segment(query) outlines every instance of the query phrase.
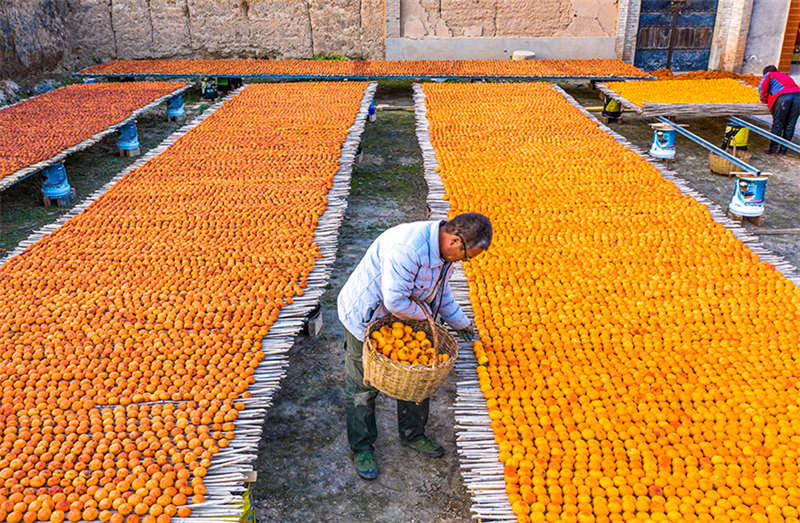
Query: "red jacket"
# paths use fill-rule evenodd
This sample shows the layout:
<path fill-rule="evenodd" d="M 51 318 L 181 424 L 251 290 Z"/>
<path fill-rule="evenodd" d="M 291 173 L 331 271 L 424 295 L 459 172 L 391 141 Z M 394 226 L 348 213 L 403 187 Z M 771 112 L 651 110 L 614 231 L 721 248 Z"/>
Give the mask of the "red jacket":
<path fill-rule="evenodd" d="M 762 102 L 767 102 L 770 109 L 771 110 L 774 103 L 780 95 L 800 92 L 800 89 L 789 75 L 781 72 L 770 72 L 763 77 L 759 85 L 760 97 Z"/>

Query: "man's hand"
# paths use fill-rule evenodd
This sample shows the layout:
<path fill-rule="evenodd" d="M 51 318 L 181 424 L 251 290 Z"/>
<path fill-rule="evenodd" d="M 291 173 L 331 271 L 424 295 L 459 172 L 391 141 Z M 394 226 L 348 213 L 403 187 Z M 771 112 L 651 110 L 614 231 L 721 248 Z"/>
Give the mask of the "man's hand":
<path fill-rule="evenodd" d="M 472 324 L 464 328 L 457 331 L 458 334 L 462 341 L 469 342 L 474 340 L 475 336 L 475 328 L 473 324 Z"/>

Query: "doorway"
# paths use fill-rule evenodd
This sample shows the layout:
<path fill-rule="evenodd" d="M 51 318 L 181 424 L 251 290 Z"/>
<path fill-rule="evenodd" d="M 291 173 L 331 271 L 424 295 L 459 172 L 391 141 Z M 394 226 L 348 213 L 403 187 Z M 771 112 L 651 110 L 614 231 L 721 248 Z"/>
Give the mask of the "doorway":
<path fill-rule="evenodd" d="M 718 0 L 642 0 L 634 65 L 648 71 L 665 68 L 675 71 L 687 71 L 707 69 L 716 15 Z"/>

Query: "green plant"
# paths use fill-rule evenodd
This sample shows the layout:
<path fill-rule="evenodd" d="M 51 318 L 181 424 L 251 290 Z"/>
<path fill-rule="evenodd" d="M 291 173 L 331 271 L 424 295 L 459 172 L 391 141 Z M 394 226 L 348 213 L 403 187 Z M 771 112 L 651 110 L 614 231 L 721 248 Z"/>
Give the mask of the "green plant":
<path fill-rule="evenodd" d="M 312 56 L 311 60 L 339 60 L 343 61 L 348 59 L 347 57 L 335 54 L 319 54 Z"/>

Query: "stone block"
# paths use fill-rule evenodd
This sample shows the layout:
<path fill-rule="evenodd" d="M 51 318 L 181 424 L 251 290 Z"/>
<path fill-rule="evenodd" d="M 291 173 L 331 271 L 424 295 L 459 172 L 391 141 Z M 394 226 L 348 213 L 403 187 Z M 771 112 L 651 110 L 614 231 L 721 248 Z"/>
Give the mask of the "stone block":
<path fill-rule="evenodd" d="M 249 23 L 246 14 L 247 7 L 238 1 L 198 0 L 187 0 L 192 41 L 193 52 L 200 57 L 235 57 L 245 54 L 245 50 L 250 47 L 247 40 L 250 36 Z"/>
<path fill-rule="evenodd" d="M 66 45 L 64 21 L 68 11 L 66 0 L 3 0 L 0 13 L 0 77 L 7 77 L 52 69 L 63 59 Z"/>
<path fill-rule="evenodd" d="M 117 54 L 126 58 L 148 58 L 152 56 L 151 51 L 153 36 L 153 28 L 150 8 L 148 0 L 111 1 L 111 17 L 117 45 Z"/>
<path fill-rule="evenodd" d="M 361 27 L 360 25 L 362 54 L 365 58 L 374 59 L 382 59 L 385 55 L 385 40 L 387 33 L 387 24 L 386 20 L 387 10 L 386 0 L 361 0 Z"/>
<path fill-rule="evenodd" d="M 497 4 L 496 25 L 496 36 L 517 37 L 550 37 L 561 33 L 568 27 L 572 20 L 573 9 L 571 1 L 567 0 L 498 0 Z"/>
<path fill-rule="evenodd" d="M 308 11 L 305 0 L 280 0 L 275 2 L 259 1 L 251 1 L 248 16 L 250 23 L 250 33 L 247 52 L 248 56 L 259 57 L 304 58 L 309 57 L 313 54 L 312 50 Z"/>
<path fill-rule="evenodd" d="M 116 39 L 112 25 L 111 12 L 108 0 L 69 0 L 70 14 L 66 19 L 66 30 L 68 37 L 71 60 L 83 66 L 89 65 L 93 58 L 106 61 L 117 57 Z"/>
<path fill-rule="evenodd" d="M 361 55 L 360 22 L 359 0 L 315 0 L 310 3 L 310 21 L 311 19 L 313 50 L 315 54 Z"/>
<path fill-rule="evenodd" d="M 495 36 L 496 32 L 495 21 L 498 7 L 495 0 L 441 0 L 441 18 L 445 21 L 453 36 L 475 37 L 480 36 Z"/>
<path fill-rule="evenodd" d="M 149 0 L 149 22 L 151 26 L 151 39 L 149 47 L 149 57 L 162 57 L 166 56 L 187 57 L 192 55 L 192 40 L 189 16 L 186 0 Z"/>

